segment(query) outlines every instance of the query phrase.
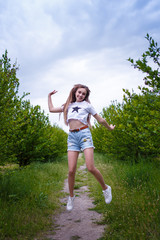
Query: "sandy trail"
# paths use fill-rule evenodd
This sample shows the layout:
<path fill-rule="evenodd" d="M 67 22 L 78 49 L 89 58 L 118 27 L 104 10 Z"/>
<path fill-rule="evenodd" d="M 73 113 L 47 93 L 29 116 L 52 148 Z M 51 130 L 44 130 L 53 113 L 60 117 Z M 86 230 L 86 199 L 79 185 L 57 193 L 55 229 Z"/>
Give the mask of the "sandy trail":
<path fill-rule="evenodd" d="M 104 225 L 97 224 L 101 219 L 101 215 L 98 213 L 89 209 L 94 208 L 95 205 L 91 202 L 94 200 L 89 197 L 89 191 L 87 186 L 82 186 L 78 189 L 74 191 L 76 196 L 74 203 L 74 207 L 72 211 L 67 211 L 65 206 L 67 202 L 68 196 L 62 199 L 61 198 L 62 205 L 62 209 L 61 213 L 56 216 L 56 219 L 54 216 L 54 220 L 56 228 L 54 226 L 54 232 L 50 231 L 45 237 L 45 239 L 54 240 L 75 240 L 79 239 L 88 240 L 96 240 L 102 237 L 104 230 Z M 78 169 L 78 173 L 80 173 L 83 179 L 85 178 L 86 174 L 86 169 L 85 164 Z M 64 185 L 64 189 L 62 190 L 66 193 L 68 193 L 68 182 L 66 178 Z"/>

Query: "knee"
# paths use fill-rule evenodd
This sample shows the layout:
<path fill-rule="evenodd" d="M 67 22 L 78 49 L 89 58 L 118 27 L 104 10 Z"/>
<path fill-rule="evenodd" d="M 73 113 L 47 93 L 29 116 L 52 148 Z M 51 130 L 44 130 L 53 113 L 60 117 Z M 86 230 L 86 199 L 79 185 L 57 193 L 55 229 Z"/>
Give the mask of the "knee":
<path fill-rule="evenodd" d="M 75 175 L 75 171 L 76 170 L 73 169 L 69 170 L 69 174 L 68 172 L 69 176 L 74 176 Z"/>
<path fill-rule="evenodd" d="M 90 173 L 94 174 L 95 170 L 95 167 L 93 166 L 88 166 L 87 168 Z"/>

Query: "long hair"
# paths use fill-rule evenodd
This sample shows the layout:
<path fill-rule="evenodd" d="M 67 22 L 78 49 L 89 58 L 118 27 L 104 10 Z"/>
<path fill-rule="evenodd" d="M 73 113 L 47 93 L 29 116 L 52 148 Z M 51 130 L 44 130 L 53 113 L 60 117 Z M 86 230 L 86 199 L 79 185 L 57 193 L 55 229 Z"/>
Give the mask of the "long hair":
<path fill-rule="evenodd" d="M 76 98 L 75 94 L 79 87 L 80 88 L 85 88 L 86 90 L 86 95 L 84 100 L 90 103 L 89 98 L 90 91 L 88 87 L 84 85 L 80 84 L 76 84 L 71 90 L 66 102 L 64 105 L 64 111 L 63 109 L 64 117 L 64 121 L 66 125 L 68 125 L 67 120 L 68 107 L 70 103 L 76 102 Z M 90 116 L 89 114 L 88 121 L 89 125 L 91 125 L 90 122 Z"/>

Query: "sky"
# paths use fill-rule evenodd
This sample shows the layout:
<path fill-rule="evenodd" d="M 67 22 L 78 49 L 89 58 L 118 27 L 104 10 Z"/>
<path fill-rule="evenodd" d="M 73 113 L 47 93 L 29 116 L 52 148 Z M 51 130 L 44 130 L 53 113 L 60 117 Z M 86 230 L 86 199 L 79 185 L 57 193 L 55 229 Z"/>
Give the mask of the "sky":
<path fill-rule="evenodd" d="M 145 37 L 147 33 L 157 42 L 159 42 L 160 36 L 160 0 L 66 0 L 0 0 L 0 52 L 1 56 L 7 50 L 13 64 L 16 60 L 19 67 L 17 74 L 20 82 L 19 94 L 30 92 L 28 98 L 33 106 L 40 105 L 42 110 L 48 115 L 51 123 L 56 124 L 66 131 L 68 131 L 63 122 L 63 116 L 59 121 L 59 114 L 49 113 L 47 99 L 48 93 L 54 90 L 58 91 L 52 98 L 54 106 L 58 107 L 65 103 L 71 89 L 75 84 L 79 83 L 87 85 L 91 89 L 90 101 L 99 114 L 104 107 L 108 107 L 112 101 L 122 102 L 123 96 L 123 88 L 136 91 L 139 84 L 142 87 L 144 75 L 140 72 L 132 67 L 130 62 L 126 60 L 130 57 L 136 60 L 140 58 L 143 53 L 148 47 L 148 43 Z"/>

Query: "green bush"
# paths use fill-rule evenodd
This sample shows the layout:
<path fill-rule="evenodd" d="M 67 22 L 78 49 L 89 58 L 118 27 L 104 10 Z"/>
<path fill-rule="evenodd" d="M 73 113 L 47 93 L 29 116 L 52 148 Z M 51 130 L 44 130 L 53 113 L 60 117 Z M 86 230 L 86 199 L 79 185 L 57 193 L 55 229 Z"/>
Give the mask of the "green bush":
<path fill-rule="evenodd" d="M 110 132 L 106 129 L 98 124 L 96 126 L 92 131 L 94 143 L 97 151 L 107 153 L 116 154 L 118 158 L 123 159 L 135 159 L 135 162 L 141 156 L 149 158 L 148 157 L 158 156 L 160 153 L 159 142 L 160 144 L 160 124 L 159 126 L 160 119 L 159 106 L 160 100 L 160 96 L 146 94 L 144 95 L 135 95 L 130 101 L 125 103 L 121 106 L 112 104 L 109 108 L 103 109 L 102 113 L 102 117 L 106 119 L 109 122 L 111 122 L 111 118 L 116 127 L 114 131 Z"/>

